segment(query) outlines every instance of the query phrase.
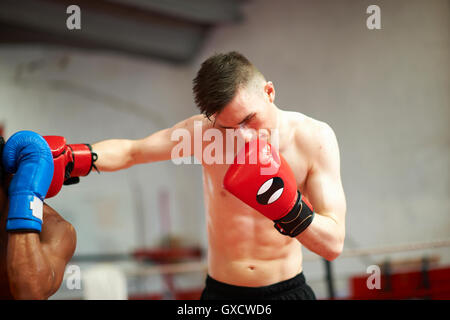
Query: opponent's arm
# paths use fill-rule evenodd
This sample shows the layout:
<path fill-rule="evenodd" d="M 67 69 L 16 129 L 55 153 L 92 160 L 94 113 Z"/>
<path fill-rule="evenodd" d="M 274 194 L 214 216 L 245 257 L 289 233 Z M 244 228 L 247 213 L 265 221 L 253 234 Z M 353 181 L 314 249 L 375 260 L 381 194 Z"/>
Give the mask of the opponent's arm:
<path fill-rule="evenodd" d="M 8 235 L 7 258 L 7 269 L 11 293 L 15 299 L 46 299 L 55 293 L 59 288 L 63 280 L 65 268 L 67 264 L 73 255 L 76 247 L 76 232 L 72 225 L 66 221 L 55 211 L 50 207 L 44 204 L 44 213 L 43 217 L 44 221 L 41 233 L 29 232 L 10 232 Z"/>
<path fill-rule="evenodd" d="M 191 146 L 193 146 L 193 141 L 194 121 L 203 121 L 203 115 L 197 115 L 180 122 L 173 126 L 156 132 L 142 139 L 133 140 L 125 139 L 112 139 L 103 141 L 96 143 L 92 146 L 93 150 L 98 156 L 96 163 L 97 168 L 101 171 L 115 171 L 127 168 L 137 164 L 167 160 L 171 159 L 172 148 L 180 142 L 171 139 L 176 129 L 185 129 L 189 132 L 191 140 Z M 191 156 L 192 152 L 188 154 L 178 155 L 184 157 Z"/>
<path fill-rule="evenodd" d="M 49 213 L 50 209 L 42 204 L 51 183 L 54 170 L 54 160 L 48 143 L 42 136 L 30 131 L 20 131 L 10 137 L 4 146 L 1 157 L 3 169 L 8 173 L 13 174 L 8 190 L 8 212 L 6 226 L 8 234 L 7 257 L 7 270 L 11 293 L 17 299 L 46 299 L 58 289 L 61 283 L 65 266 L 75 250 L 75 234 L 73 228 L 54 212 Z M 47 220 L 43 227 L 43 219 Z"/>
<path fill-rule="evenodd" d="M 312 167 L 308 174 L 303 193 L 308 199 L 312 205 L 316 214 L 310 226 L 303 232 L 296 237 L 304 246 L 328 260 L 332 260 L 338 257 L 342 251 L 345 237 L 345 224 L 346 202 L 340 175 L 340 161 L 338 144 L 333 130 L 327 125 L 323 124 L 318 135 L 318 141 L 315 141 L 315 151 L 312 156 L 313 162 Z"/>

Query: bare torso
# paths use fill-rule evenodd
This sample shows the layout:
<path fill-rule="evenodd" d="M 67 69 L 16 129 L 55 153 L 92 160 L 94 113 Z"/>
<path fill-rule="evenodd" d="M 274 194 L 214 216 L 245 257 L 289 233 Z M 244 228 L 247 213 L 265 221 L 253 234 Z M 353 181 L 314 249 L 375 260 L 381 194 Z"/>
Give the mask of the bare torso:
<path fill-rule="evenodd" d="M 272 221 L 248 206 L 225 190 L 222 183 L 228 165 L 203 165 L 203 183 L 209 246 L 208 259 L 208 272 L 210 276 L 219 281 L 235 285 L 254 287 L 268 285 L 291 278 L 302 271 L 302 246 L 298 240 L 280 234 L 274 227 Z M 298 113 L 282 111 L 279 132 L 279 150 L 291 167 L 296 177 L 298 187 L 302 192 L 310 166 L 310 161 L 308 155 L 308 146 L 302 147 L 297 144 L 298 139 L 293 139 L 299 134 L 308 133 L 309 127 L 314 126 L 315 120 Z"/>

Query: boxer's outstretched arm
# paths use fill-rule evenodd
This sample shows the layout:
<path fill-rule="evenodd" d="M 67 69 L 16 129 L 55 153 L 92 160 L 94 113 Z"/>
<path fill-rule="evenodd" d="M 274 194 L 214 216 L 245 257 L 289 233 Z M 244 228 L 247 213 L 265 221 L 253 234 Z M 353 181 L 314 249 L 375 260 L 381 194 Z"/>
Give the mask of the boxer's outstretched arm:
<path fill-rule="evenodd" d="M 99 171 L 115 171 L 127 168 L 137 164 L 167 160 L 171 159 L 172 148 L 177 145 L 180 141 L 172 141 L 171 138 L 174 131 L 178 129 L 185 129 L 190 133 L 191 141 L 191 146 L 193 146 L 193 139 L 194 121 L 204 121 L 204 115 L 197 115 L 180 122 L 170 128 L 164 129 L 156 132 L 143 139 L 132 140 L 126 139 L 114 139 L 102 141 L 92 145 L 93 151 L 97 153 L 98 159 L 95 163 Z M 192 155 L 192 151 L 191 154 L 185 154 L 181 156 L 187 157 Z"/>
<path fill-rule="evenodd" d="M 339 150 L 336 138 L 332 129 L 325 124 L 321 129 L 318 135 L 318 140 L 314 141 L 315 151 L 313 156 L 314 162 L 308 175 L 303 193 L 311 203 L 316 213 L 311 225 L 306 230 L 296 237 L 304 246 L 328 260 L 333 260 L 338 257 L 342 251 L 345 237 L 345 224 L 346 202 L 340 175 L 340 167 Z"/>
<path fill-rule="evenodd" d="M 44 220 L 41 233 L 26 232 L 8 233 L 7 261 L 7 269 L 11 293 L 15 299 L 46 299 L 55 293 L 59 288 L 62 282 L 66 265 L 73 255 L 76 245 L 76 234 L 74 228 L 49 206 L 44 205 Z"/>

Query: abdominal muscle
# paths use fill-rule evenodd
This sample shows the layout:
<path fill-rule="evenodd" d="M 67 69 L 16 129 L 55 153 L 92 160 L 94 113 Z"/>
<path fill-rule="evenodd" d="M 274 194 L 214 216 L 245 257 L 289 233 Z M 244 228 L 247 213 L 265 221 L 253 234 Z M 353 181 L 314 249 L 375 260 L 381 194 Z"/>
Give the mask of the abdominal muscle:
<path fill-rule="evenodd" d="M 295 239 L 280 234 L 274 227 L 272 221 L 248 206 L 223 189 L 220 181 L 223 176 L 220 169 L 216 166 L 212 175 L 207 169 L 203 171 L 209 247 L 208 258 L 208 274 L 217 281 L 239 286 L 255 287 L 269 285 L 292 278 L 302 271 L 302 259 L 301 244 Z"/>

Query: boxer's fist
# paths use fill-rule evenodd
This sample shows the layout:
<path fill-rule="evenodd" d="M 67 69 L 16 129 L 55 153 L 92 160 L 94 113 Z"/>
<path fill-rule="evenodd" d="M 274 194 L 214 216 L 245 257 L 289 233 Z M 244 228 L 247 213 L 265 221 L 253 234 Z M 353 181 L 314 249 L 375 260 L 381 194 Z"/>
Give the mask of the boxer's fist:
<path fill-rule="evenodd" d="M 288 164 L 278 151 L 265 141 L 256 139 L 248 142 L 235 158 L 234 162 L 227 171 L 224 178 L 224 188 L 251 207 L 258 211 L 275 222 L 275 228 L 283 234 L 295 237 L 307 228 L 312 221 L 314 214 L 312 207 L 297 189 L 297 184 L 294 174 Z"/>
<path fill-rule="evenodd" d="M 88 175 L 93 167 L 96 169 L 94 162 L 97 158 L 97 155 L 91 150 L 91 146 L 88 144 L 73 144 L 67 145 L 65 137 L 57 136 L 43 136 L 50 148 L 53 158 L 55 168 L 53 178 L 46 198 L 54 197 L 60 190 L 63 184 L 67 185 L 79 182 L 79 177 Z"/>
<path fill-rule="evenodd" d="M 43 201 L 52 180 L 53 172 L 53 161 L 51 152 L 48 145 L 44 139 L 36 133 L 29 131 L 20 131 L 11 136 L 3 147 L 2 162 L 5 171 L 14 175 L 9 186 L 8 194 L 9 202 L 9 208 L 6 227 L 6 231 L 41 231 L 43 211 Z"/>

